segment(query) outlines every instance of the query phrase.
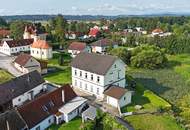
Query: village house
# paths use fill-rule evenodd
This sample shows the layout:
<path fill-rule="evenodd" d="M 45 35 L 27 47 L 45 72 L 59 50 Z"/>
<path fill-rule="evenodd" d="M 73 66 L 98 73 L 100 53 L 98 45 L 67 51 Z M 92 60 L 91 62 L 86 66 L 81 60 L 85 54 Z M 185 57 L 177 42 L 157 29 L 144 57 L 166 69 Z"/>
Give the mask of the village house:
<path fill-rule="evenodd" d="M 93 53 L 80 53 L 80 54 L 76 56 L 73 60 L 71 64 L 72 70 L 72 86 L 77 89 L 91 95 L 95 95 L 98 99 L 102 100 L 104 97 L 104 91 L 110 87 L 110 85 L 115 85 L 123 88 L 126 86 L 125 73 L 125 68 L 126 66 L 124 62 L 116 57 L 111 56 L 107 55 L 101 55 Z"/>
<path fill-rule="evenodd" d="M 34 100 L 33 101 L 18 108 L 18 111 L 30 130 L 44 130 L 53 124 L 60 124 L 64 122 L 68 122 L 77 116 L 83 111 L 86 110 L 83 108 L 85 108 L 87 100 L 82 97 L 77 96 L 75 92 L 73 90 L 69 85 L 65 85 L 65 86 L 59 88 L 53 91 Z"/>
<path fill-rule="evenodd" d="M 27 101 L 33 100 L 35 97 L 36 96 L 47 91 L 49 91 L 53 89 L 54 87 L 47 84 L 45 81 L 37 71 L 33 71 L 33 72 L 28 73 L 19 77 L 17 77 L 9 81 L 2 84 L 0 84 L 0 112 L 4 112 L 5 110 L 10 109 L 14 107 L 17 107 L 22 105 Z"/>
<path fill-rule="evenodd" d="M 7 40 L 2 40 L 0 44 L 0 52 L 4 54 L 9 55 L 17 54 L 21 52 L 28 52 L 30 51 L 30 47 L 33 42 L 33 39 L 25 39 L 19 40 L 5 39 Z"/>
<path fill-rule="evenodd" d="M 1 113 L 0 116 L 0 130 L 27 130 L 27 127 L 24 120 L 22 119 L 19 113 L 15 110 L 9 110 L 4 113 Z"/>
<path fill-rule="evenodd" d="M 105 94 L 107 104 L 111 105 L 112 106 L 117 108 L 121 108 L 131 103 L 132 91 L 127 90 L 127 89 L 116 86 L 112 86 L 104 92 L 104 96 Z"/>
<path fill-rule="evenodd" d="M 73 42 L 69 45 L 68 49 L 68 53 L 70 53 L 72 57 L 74 57 L 78 54 L 82 52 L 89 52 L 90 53 L 91 52 L 91 48 L 89 46 L 88 47 L 86 43 L 80 42 Z"/>
<path fill-rule="evenodd" d="M 22 53 L 23 54 L 21 54 L 18 56 L 17 57 L 13 62 L 15 68 L 21 72 L 24 73 L 28 73 L 36 70 L 40 73 L 42 74 L 46 74 L 47 72 L 47 62 L 43 61 L 39 61 L 37 60 L 33 57 L 31 55 Z"/>
<path fill-rule="evenodd" d="M 33 25 L 28 26 L 30 25 L 26 26 L 25 27 L 24 34 L 23 35 L 23 39 L 34 39 L 34 41 L 41 40 L 46 40 L 47 33 L 43 33 L 38 31 L 36 27 Z"/>
<path fill-rule="evenodd" d="M 47 41 L 43 40 L 37 40 L 36 42 L 35 40 L 31 46 L 30 50 L 30 54 L 34 57 L 38 59 L 44 60 L 51 59 L 52 57 L 52 48 L 48 43 Z"/>
<path fill-rule="evenodd" d="M 99 40 L 91 44 L 92 52 L 97 53 L 105 53 L 106 51 L 106 49 L 110 48 L 108 47 L 117 48 L 118 47 L 118 43 L 114 42 L 110 41 L 112 40 L 104 39 L 100 39 L 102 40 Z"/>

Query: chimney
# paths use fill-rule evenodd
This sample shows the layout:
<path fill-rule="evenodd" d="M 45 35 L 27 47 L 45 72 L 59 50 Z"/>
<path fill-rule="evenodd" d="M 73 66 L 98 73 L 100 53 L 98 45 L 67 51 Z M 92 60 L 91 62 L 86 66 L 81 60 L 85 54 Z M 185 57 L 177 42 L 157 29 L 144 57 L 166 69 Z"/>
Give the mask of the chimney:
<path fill-rule="evenodd" d="M 63 104 L 65 101 L 65 97 L 64 90 L 62 90 L 62 100 Z"/>

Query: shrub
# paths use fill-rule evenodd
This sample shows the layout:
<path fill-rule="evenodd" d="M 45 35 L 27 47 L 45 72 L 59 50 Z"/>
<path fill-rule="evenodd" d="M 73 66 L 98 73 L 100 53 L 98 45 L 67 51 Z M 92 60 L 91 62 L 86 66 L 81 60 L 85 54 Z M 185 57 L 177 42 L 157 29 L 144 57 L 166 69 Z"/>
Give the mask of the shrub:
<path fill-rule="evenodd" d="M 151 69 L 160 68 L 164 66 L 167 61 L 167 59 L 163 51 L 159 48 L 155 46 L 151 45 L 152 46 L 148 45 L 144 45 L 137 47 L 133 50 L 132 51 L 132 56 L 130 60 L 131 62 L 131 66 L 133 67 L 140 68 L 144 68 Z"/>

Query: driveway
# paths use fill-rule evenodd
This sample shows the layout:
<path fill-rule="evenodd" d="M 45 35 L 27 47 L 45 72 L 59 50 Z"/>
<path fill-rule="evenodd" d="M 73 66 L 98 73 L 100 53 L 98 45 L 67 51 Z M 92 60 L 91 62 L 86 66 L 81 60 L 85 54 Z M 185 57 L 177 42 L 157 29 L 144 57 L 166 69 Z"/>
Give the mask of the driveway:
<path fill-rule="evenodd" d="M 0 54 L 0 68 L 6 70 L 13 75 L 13 76 L 18 77 L 21 75 L 23 74 L 17 70 L 12 64 L 12 61 L 16 58 L 13 56 L 8 56 L 1 53 Z"/>

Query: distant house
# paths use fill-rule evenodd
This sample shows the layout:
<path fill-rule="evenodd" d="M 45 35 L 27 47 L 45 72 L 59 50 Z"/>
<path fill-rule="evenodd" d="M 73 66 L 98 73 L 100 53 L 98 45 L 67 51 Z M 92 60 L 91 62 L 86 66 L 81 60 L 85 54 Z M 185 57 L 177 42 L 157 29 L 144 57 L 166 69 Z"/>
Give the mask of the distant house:
<path fill-rule="evenodd" d="M 84 111 L 84 106 L 86 106 L 86 101 L 88 100 L 81 97 L 78 97 L 69 85 L 66 85 L 53 91 L 36 99 L 29 103 L 18 108 L 18 111 L 30 130 L 44 130 L 52 124 L 59 124 L 63 122 L 68 122 L 77 116 L 83 111 Z"/>
<path fill-rule="evenodd" d="M 4 113 L 0 114 L 0 130 L 27 130 L 27 126 L 25 122 L 21 117 L 17 111 L 15 110 L 9 110 Z"/>
<path fill-rule="evenodd" d="M 26 101 L 31 100 L 32 100 L 36 97 L 35 96 L 47 90 L 47 85 L 45 82 L 45 81 L 37 71 L 33 71 L 33 72 L 28 73 L 19 77 L 13 79 L 5 83 L 1 84 L 0 85 L 0 112 L 2 112 L 8 109 L 12 109 L 11 108 L 23 105 Z"/>
<path fill-rule="evenodd" d="M 5 40 L 1 41 L 0 46 L 0 52 L 4 54 L 9 55 L 17 54 L 21 52 L 28 52 L 30 51 L 30 47 L 33 42 L 33 39 L 29 39 L 15 40 L 9 39 L 11 40 Z"/>
<path fill-rule="evenodd" d="M 152 36 L 154 36 L 159 35 L 164 33 L 162 29 L 158 28 L 156 30 L 155 28 L 152 32 Z"/>
<path fill-rule="evenodd" d="M 34 39 L 34 41 L 41 40 L 46 40 L 47 33 L 43 33 L 38 31 L 36 27 L 33 25 L 27 25 L 29 26 L 25 26 L 24 34 L 23 35 L 23 39 Z"/>
<path fill-rule="evenodd" d="M 49 43 L 44 40 L 36 40 L 38 41 L 34 41 L 32 45 L 31 44 L 30 54 L 34 57 L 38 59 L 44 60 L 51 59 L 52 57 L 52 47 L 48 44 Z"/>
<path fill-rule="evenodd" d="M 105 53 L 107 48 L 111 47 L 116 48 L 118 47 L 118 43 L 114 42 L 110 41 L 112 40 L 104 39 L 100 39 L 102 40 L 99 40 L 91 44 L 92 50 L 92 52 L 97 53 Z"/>
<path fill-rule="evenodd" d="M 0 38 L 9 38 L 9 37 L 11 33 L 11 31 L 6 29 L 0 29 Z"/>
<path fill-rule="evenodd" d="M 89 52 L 90 53 L 91 52 L 91 48 L 89 46 L 88 47 L 86 43 L 80 42 L 73 42 L 69 45 L 68 49 L 68 53 L 70 53 L 72 57 L 74 57 L 78 54 L 82 52 Z"/>
<path fill-rule="evenodd" d="M 104 92 L 105 97 L 106 95 L 106 100 L 107 104 L 111 105 L 112 106 L 117 108 L 121 108 L 131 103 L 132 92 L 124 88 L 123 88 L 116 86 L 112 86 Z"/>
<path fill-rule="evenodd" d="M 88 36 L 91 37 L 95 37 L 96 38 L 100 36 L 100 30 L 97 28 L 91 28 L 89 33 Z"/>
<path fill-rule="evenodd" d="M 73 87 L 91 95 L 95 95 L 98 99 L 102 100 L 104 97 L 104 91 L 112 85 L 116 85 L 124 88 L 126 84 L 125 75 L 125 66 L 126 66 L 124 62 L 116 57 L 111 56 L 107 55 L 101 55 L 93 53 L 79 53 L 73 60 L 71 64 L 72 70 L 72 85 Z"/>
<path fill-rule="evenodd" d="M 36 70 L 40 73 L 43 74 L 47 73 L 47 62 L 39 61 L 37 60 L 33 57 L 31 55 L 22 53 L 23 54 L 21 54 L 18 56 L 17 57 L 14 61 L 13 63 L 16 69 L 17 68 L 20 72 L 24 73 L 28 73 Z"/>

